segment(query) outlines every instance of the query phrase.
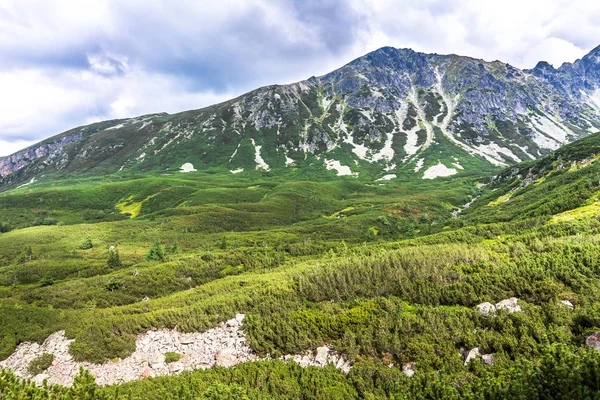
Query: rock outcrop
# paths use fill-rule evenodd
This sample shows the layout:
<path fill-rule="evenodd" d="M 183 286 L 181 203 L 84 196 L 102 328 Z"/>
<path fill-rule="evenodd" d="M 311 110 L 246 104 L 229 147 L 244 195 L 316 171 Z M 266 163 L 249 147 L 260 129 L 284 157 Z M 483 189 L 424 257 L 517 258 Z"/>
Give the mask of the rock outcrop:
<path fill-rule="evenodd" d="M 510 313 L 519 312 L 523 311 L 518 304 L 518 300 L 515 296 L 511 298 L 502 300 L 494 305 L 488 302 L 481 303 L 476 306 L 476 309 L 482 314 L 486 316 L 493 314 L 498 310 L 502 309 Z"/>
<path fill-rule="evenodd" d="M 51 384 L 71 385 L 81 366 L 95 375 L 98 384 L 105 385 L 122 383 L 146 377 L 175 374 L 199 368 L 210 368 L 215 366 L 230 367 L 242 362 L 259 360 L 247 343 L 245 334 L 241 329 L 245 315 L 237 314 L 235 318 L 227 321 L 214 328 L 201 333 L 183 333 L 175 329 L 171 330 L 163 329 L 149 331 L 137 337 L 135 352 L 129 357 L 102 364 L 96 364 L 75 361 L 68 351 L 73 340 L 66 338 L 64 331 L 60 331 L 49 336 L 41 345 L 36 343 L 21 343 L 13 354 L 5 360 L 0 362 L 0 367 L 12 369 L 18 377 L 33 378 L 36 383 L 41 385 L 45 379 Z M 349 372 L 351 365 L 343 356 L 333 351 L 328 347 L 318 347 L 314 353 L 310 351 L 303 355 L 286 355 L 280 359 L 293 361 L 304 367 L 333 365 L 345 373 Z M 44 373 L 32 377 L 27 370 L 31 361 L 44 353 L 49 353 L 55 356 L 53 363 Z M 180 360 L 167 364 L 165 354 L 174 351 L 182 356 Z"/>

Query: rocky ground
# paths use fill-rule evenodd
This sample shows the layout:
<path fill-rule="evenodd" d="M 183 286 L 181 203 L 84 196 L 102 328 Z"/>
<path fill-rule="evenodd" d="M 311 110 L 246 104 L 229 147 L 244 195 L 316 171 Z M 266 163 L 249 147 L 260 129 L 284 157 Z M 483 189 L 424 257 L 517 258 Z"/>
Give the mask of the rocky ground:
<path fill-rule="evenodd" d="M 98 384 L 105 385 L 121 383 L 151 376 L 177 374 L 183 371 L 217 366 L 230 367 L 242 362 L 259 359 L 246 342 L 245 333 L 240 329 L 243 324 L 244 314 L 238 314 L 235 318 L 222 323 L 217 327 L 201 333 L 182 333 L 175 330 L 152 330 L 138 337 L 136 341 L 136 349 L 132 356 L 103 364 L 95 364 L 74 361 L 68 350 L 72 340 L 67 339 L 62 331 L 50 335 L 41 345 L 36 343 L 22 343 L 10 357 L 0 363 L 0 367 L 12 369 L 19 377 L 32 378 L 40 385 L 46 378 L 49 384 L 71 385 L 80 367 L 87 369 L 95 376 Z M 282 360 L 292 360 L 303 366 L 324 366 L 331 363 L 341 370 L 347 373 L 351 367 L 350 363 L 327 347 L 318 347 L 315 352 L 308 352 L 303 355 L 285 355 Z M 32 360 L 46 353 L 54 354 L 54 362 L 44 373 L 32 377 L 27 370 Z M 182 356 L 178 361 L 167 363 L 165 354 L 174 351 Z"/>

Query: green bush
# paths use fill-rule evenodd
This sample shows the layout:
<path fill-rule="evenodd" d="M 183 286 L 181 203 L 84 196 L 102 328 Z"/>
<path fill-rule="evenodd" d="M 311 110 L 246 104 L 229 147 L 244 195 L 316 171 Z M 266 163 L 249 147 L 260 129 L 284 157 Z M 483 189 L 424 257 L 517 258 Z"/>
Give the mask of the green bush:
<path fill-rule="evenodd" d="M 123 286 L 123 283 L 118 279 L 114 277 L 110 277 L 108 281 L 105 286 L 107 290 L 112 291 L 110 292 L 115 291 L 119 289 Z"/>
<path fill-rule="evenodd" d="M 178 361 L 182 358 L 182 355 L 178 353 L 174 352 L 168 352 L 163 355 L 165 355 L 165 359 L 167 363 L 170 363 Z"/>
<path fill-rule="evenodd" d="M 160 244 L 158 243 L 154 243 L 153 245 L 145 256 L 147 260 L 163 262 L 165 258 L 165 254 L 164 250 Z"/>
<path fill-rule="evenodd" d="M 107 263 L 108 267 L 113 269 L 120 268 L 122 265 L 119 253 L 117 249 L 113 247 L 112 246 L 109 250 L 108 258 Z"/>
<path fill-rule="evenodd" d="M 49 275 L 45 275 L 39 282 L 41 287 L 44 287 L 53 285 L 55 283 L 54 279 L 50 276 Z"/>
<path fill-rule="evenodd" d="M 93 246 L 92 240 L 89 238 L 85 238 L 87 239 L 82 240 L 79 246 L 79 249 L 83 250 L 87 250 L 92 248 Z"/>
<path fill-rule="evenodd" d="M 43 372 L 49 368 L 52 364 L 55 358 L 53 354 L 48 353 L 44 353 L 31 361 L 28 367 L 28 372 L 34 376 L 39 374 Z"/>

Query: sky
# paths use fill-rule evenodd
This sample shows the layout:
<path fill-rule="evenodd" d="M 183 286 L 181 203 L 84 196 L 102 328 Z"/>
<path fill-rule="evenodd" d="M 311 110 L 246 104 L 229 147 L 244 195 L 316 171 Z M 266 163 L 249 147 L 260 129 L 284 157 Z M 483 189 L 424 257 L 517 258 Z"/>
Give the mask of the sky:
<path fill-rule="evenodd" d="M 234 97 L 264 85 L 289 83 L 324 74 L 380 47 L 391 46 L 431 53 L 468 55 L 490 61 L 501 60 L 521 68 L 532 68 L 541 59 L 558 67 L 564 62 L 573 62 L 600 44 L 600 2 L 586 0 L 331 0 L 0 0 L 0 156 L 11 154 L 36 142 L 74 127 L 101 120 L 130 117 L 156 112 L 174 112 L 200 108 Z"/>

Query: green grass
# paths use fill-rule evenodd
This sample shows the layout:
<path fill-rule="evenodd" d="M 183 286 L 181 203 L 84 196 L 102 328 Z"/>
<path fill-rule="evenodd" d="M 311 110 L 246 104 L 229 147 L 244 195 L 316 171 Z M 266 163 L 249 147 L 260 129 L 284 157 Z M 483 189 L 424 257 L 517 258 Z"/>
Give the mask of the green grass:
<path fill-rule="evenodd" d="M 280 394 L 278 385 L 293 387 L 307 398 L 326 395 L 311 381 L 326 384 L 338 397 L 387 396 L 404 390 L 415 395 L 432 388 L 421 376 L 433 379 L 445 390 L 479 391 L 475 383 L 456 386 L 456 382 L 497 382 L 498 389 L 519 378 L 510 371 L 520 368 L 535 376 L 538 366 L 563 354 L 579 369 L 598 360 L 582 349 L 586 334 L 600 330 L 600 220 L 593 209 L 598 191 L 596 161 L 573 171 L 542 159 L 529 185 L 523 185 L 507 171 L 482 190 L 476 184 L 491 181 L 484 176 L 460 176 L 452 179 L 391 181 L 382 186 L 358 180 L 317 175 L 233 177 L 222 173 L 199 173 L 173 178 L 150 175 L 129 179 L 64 181 L 0 194 L 0 216 L 10 229 L 0 235 L 0 358 L 7 358 L 22 341 L 41 341 L 58 329 L 74 340 L 69 352 L 78 360 L 101 362 L 133 353 L 136 335 L 153 328 L 177 328 L 183 332 L 205 331 L 241 312 L 247 314 L 244 327 L 250 345 L 260 356 L 302 353 L 327 343 L 357 363 L 347 378 L 332 369 L 303 369 L 286 363 L 248 364 L 228 371 L 201 372 L 125 385 L 121 389 L 135 393 L 148 385 L 169 390 L 193 391 L 189 380 L 208 379 L 201 392 L 224 396 Z M 480 302 L 494 302 L 517 296 L 524 312 L 484 317 L 473 308 Z M 476 347 L 494 355 L 497 365 L 490 369 L 478 363 L 465 369 L 459 350 Z M 267 388 L 255 388 L 246 374 L 258 367 L 273 370 Z M 421 377 L 408 382 L 397 367 L 415 361 Z M 482 197 L 458 219 L 452 218 L 452 211 L 480 193 Z M 108 263 L 110 251 L 118 250 L 121 265 Z M 572 312 L 559 302 L 565 298 L 576 305 Z M 368 370 L 383 377 L 368 384 Z M 385 376 L 395 383 L 394 390 L 382 383 Z M 55 219 L 53 224 L 40 223 L 41 217 Z M 500 200 L 515 191 L 509 202 Z M 116 387 L 101 390 L 112 395 Z"/>

